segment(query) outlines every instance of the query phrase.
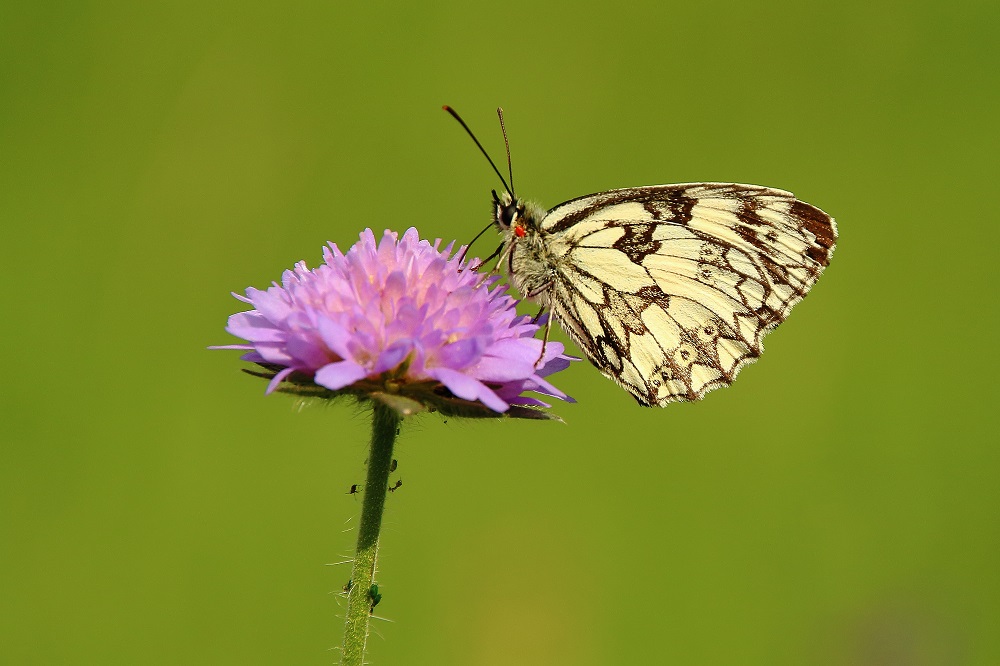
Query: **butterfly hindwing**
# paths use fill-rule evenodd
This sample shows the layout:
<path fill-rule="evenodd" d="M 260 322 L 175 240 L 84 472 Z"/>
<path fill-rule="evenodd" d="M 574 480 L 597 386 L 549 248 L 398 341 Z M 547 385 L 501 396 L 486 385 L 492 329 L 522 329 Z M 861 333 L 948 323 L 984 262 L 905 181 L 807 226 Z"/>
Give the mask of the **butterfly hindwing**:
<path fill-rule="evenodd" d="M 642 405 L 662 405 L 673 401 L 701 399 L 709 390 L 730 384 L 742 367 L 760 356 L 763 336 L 785 319 L 791 308 L 807 293 L 829 261 L 836 242 L 836 227 L 832 217 L 780 190 L 757 186 L 720 183 L 699 183 L 621 189 L 590 195 L 559 204 L 545 215 L 535 228 L 536 264 L 519 260 L 519 251 L 529 243 L 515 243 L 511 250 L 512 279 L 520 288 L 532 280 L 546 285 L 543 301 L 578 346 L 601 371 L 631 392 Z M 545 265 L 544 274 L 517 275 L 518 265 Z"/>

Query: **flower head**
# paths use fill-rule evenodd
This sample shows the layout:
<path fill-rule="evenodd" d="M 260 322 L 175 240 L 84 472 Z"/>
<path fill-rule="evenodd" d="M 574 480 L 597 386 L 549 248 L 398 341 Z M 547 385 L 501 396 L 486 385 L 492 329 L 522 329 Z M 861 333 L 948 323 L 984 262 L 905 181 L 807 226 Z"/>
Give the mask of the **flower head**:
<path fill-rule="evenodd" d="M 395 396 L 437 408 L 455 401 L 481 404 L 493 413 L 510 411 L 511 406 L 549 406 L 535 398 L 523 395 L 526 390 L 572 401 L 543 378 L 568 366 L 572 358 L 563 354 L 563 344 L 550 341 L 546 346 L 534 336 L 540 325 L 515 311 L 516 301 L 491 279 L 469 268 L 460 256 L 451 256 L 452 244 L 439 250 L 440 239 L 431 244 L 410 227 L 399 240 L 397 234 L 386 230 L 378 244 L 369 228 L 345 254 L 333 242 L 324 248 L 324 264 L 311 270 L 301 261 L 268 290 L 247 289 L 245 297 L 234 294 L 255 309 L 231 315 L 226 330 L 250 343 L 215 348 L 247 350 L 242 358 L 268 368 L 268 393 L 288 383 L 300 388 L 379 396 Z"/>

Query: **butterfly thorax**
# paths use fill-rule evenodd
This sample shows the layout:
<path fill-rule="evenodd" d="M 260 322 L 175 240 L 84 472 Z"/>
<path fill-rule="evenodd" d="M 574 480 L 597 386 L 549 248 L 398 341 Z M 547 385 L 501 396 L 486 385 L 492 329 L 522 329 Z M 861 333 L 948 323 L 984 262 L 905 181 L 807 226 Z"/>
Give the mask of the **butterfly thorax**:
<path fill-rule="evenodd" d="M 548 289 L 556 275 L 556 260 L 551 243 L 547 243 L 541 223 L 547 211 L 539 205 L 516 198 L 505 192 L 498 196 L 494 192 L 494 223 L 504 235 L 505 246 L 501 258 L 508 279 L 525 298 L 544 305 L 548 304 Z"/>

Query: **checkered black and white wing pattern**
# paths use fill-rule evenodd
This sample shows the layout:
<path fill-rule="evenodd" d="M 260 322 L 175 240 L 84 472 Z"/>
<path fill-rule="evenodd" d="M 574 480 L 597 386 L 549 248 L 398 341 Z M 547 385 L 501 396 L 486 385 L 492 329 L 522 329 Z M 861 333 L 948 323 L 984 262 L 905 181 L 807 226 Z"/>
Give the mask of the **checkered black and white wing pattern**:
<path fill-rule="evenodd" d="M 833 217 L 783 191 L 766 187 L 726 183 L 695 183 L 621 189 L 585 196 L 555 206 L 541 221 L 536 232 L 547 250 L 550 282 L 545 298 L 554 316 L 596 367 L 633 394 L 640 404 L 652 406 L 702 398 L 708 391 L 731 384 L 741 368 L 761 355 L 763 337 L 786 318 L 793 306 L 805 296 L 829 263 L 838 235 Z"/>

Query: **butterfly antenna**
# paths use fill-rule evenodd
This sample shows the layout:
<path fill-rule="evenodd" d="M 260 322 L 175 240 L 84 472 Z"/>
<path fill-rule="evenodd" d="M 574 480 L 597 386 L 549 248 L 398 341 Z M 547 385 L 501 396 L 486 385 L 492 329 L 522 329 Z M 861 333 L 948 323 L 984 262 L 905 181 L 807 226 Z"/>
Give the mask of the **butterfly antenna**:
<path fill-rule="evenodd" d="M 514 197 L 512 188 L 508 184 L 485 149 L 468 126 L 455 110 L 444 104 L 443 109 L 459 122 L 469 135 L 486 158 L 503 184 L 506 191 L 510 193 Z"/>
<path fill-rule="evenodd" d="M 511 156 L 509 147 L 509 143 L 505 127 L 502 107 L 498 107 L 497 112 L 505 144 L 508 167 L 508 171 L 510 183 L 510 191 L 512 198 L 516 198 L 513 178 L 512 171 Z"/>
<path fill-rule="evenodd" d="M 460 254 L 459 263 L 460 265 L 465 259 L 468 251 L 472 244 L 473 244 L 487 231 L 494 225 L 491 221 L 487 226 L 482 229 L 462 250 Z M 482 262 L 478 265 L 481 265 L 486 262 Z"/>

